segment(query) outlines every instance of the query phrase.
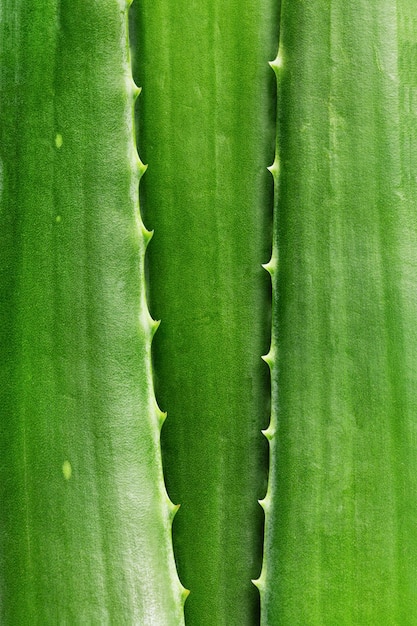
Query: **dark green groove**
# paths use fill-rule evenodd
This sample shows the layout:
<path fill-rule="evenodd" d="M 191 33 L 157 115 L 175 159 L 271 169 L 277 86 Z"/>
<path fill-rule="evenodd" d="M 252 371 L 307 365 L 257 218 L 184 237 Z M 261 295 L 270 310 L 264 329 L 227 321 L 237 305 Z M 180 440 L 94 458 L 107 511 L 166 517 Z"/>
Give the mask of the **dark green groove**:
<path fill-rule="evenodd" d="M 164 490 L 159 444 L 161 416 L 154 399 L 150 367 L 150 342 L 155 326 L 146 309 L 143 276 L 143 255 L 149 235 L 141 226 L 136 189 L 143 170 L 134 147 L 133 104 L 137 90 L 131 78 L 127 41 L 127 8 L 124 0 L 81 1 L 2 0 L 0 8 L 0 234 L 0 410 L 0 623 L 9 625 L 104 624 L 182 624 L 181 587 L 176 575 L 170 538 L 173 509 Z"/>
<path fill-rule="evenodd" d="M 261 564 L 263 513 L 256 500 L 265 494 L 267 447 L 259 430 L 267 425 L 269 409 L 268 371 L 260 356 L 268 348 L 269 280 L 261 265 L 270 255 L 269 235 L 272 201 L 272 182 L 266 168 L 272 162 L 275 127 L 274 79 L 267 64 L 276 51 L 276 1 L 221 2 L 217 0 L 162 2 L 143 0 L 136 5 L 135 22 L 137 81 L 143 89 L 139 103 L 140 141 L 142 157 L 149 167 L 140 192 L 146 225 L 155 231 L 148 258 L 151 309 L 154 317 L 163 320 L 155 340 L 154 360 L 158 401 L 169 414 L 162 432 L 164 469 L 170 498 L 181 506 L 174 523 L 174 546 L 181 581 L 191 592 L 186 604 L 186 621 L 197 626 L 246 625 L 259 623 L 259 597 L 250 579 L 259 575 Z"/>
<path fill-rule="evenodd" d="M 277 158 L 273 169 L 276 185 L 275 250 L 270 267 L 273 284 L 273 338 L 270 356 L 274 415 L 266 436 L 271 439 L 271 466 L 269 488 L 264 503 L 266 514 L 265 557 L 260 581 L 262 622 L 265 626 L 352 625 L 409 626 L 417 623 L 417 297 L 417 108 L 417 13 L 412 0 L 354 0 L 283 1 L 279 53 L 274 66 L 278 83 L 278 119 Z"/>

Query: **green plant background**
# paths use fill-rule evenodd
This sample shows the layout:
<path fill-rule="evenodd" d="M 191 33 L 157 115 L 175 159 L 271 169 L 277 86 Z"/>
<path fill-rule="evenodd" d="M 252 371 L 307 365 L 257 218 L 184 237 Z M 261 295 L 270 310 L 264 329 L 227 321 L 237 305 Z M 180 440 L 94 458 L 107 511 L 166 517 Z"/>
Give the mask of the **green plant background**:
<path fill-rule="evenodd" d="M 417 12 L 413 0 L 245 0 L 137 1 L 130 10 L 126 0 L 0 0 L 0 624 L 10 625 L 101 624 L 182 625 L 185 597 L 185 621 L 193 626 L 375 626 L 417 626 L 417 393 L 417 217 Z M 136 132 L 142 158 L 150 165 L 139 191 L 146 226 L 156 231 L 144 264 L 150 236 L 139 214 L 138 186 L 145 169 L 136 152 Z M 131 72 L 143 90 L 133 121 L 138 91 Z"/>

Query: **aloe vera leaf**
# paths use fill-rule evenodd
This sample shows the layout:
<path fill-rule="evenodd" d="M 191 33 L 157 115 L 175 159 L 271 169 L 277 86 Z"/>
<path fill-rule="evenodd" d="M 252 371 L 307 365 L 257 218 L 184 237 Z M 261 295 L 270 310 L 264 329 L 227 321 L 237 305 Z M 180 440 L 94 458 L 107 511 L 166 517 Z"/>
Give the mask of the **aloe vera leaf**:
<path fill-rule="evenodd" d="M 268 347 L 269 278 L 260 265 L 270 257 L 269 231 L 272 207 L 272 182 L 266 169 L 273 159 L 275 129 L 274 80 L 267 63 L 276 50 L 276 2 L 251 2 L 239 3 L 210 0 L 203 2 L 142 0 L 137 6 L 133 25 L 138 78 L 144 90 L 138 103 L 142 157 L 149 167 L 140 192 L 145 223 L 156 232 L 148 251 L 151 313 L 162 321 L 154 346 L 158 401 L 169 414 L 162 432 L 164 469 L 170 498 L 181 505 L 173 527 L 174 546 L 181 582 L 191 591 L 184 610 L 189 625 L 253 624 L 259 621 L 259 593 L 250 581 L 259 574 L 261 568 L 263 513 L 257 501 L 266 491 L 267 449 L 259 430 L 268 423 L 269 407 L 268 370 L 259 357 Z"/>
<path fill-rule="evenodd" d="M 0 474 L 1 496 L 0 531 L 0 621 L 5 624 L 137 624 L 174 625 L 183 623 L 182 589 L 176 573 L 171 544 L 171 520 L 174 508 L 165 494 L 159 440 L 162 416 L 154 397 L 150 364 L 150 344 L 155 325 L 147 310 L 144 283 L 144 252 L 149 235 L 140 222 L 137 187 L 143 168 L 134 146 L 133 105 L 137 90 L 131 77 L 127 33 L 127 7 L 124 0 L 70 1 L 2 0 L 0 10 L 0 141 L 1 173 L 0 324 L 2 356 L 0 367 Z"/>
<path fill-rule="evenodd" d="M 408 0 L 360 2 L 283 0 L 279 52 L 274 65 L 278 88 L 278 130 L 274 173 L 276 194 L 273 258 L 269 266 L 273 284 L 273 339 L 269 358 L 272 380 L 272 422 L 266 434 L 270 440 L 271 462 L 269 488 L 263 504 L 266 512 L 265 557 L 260 579 L 262 624 L 298 625 L 415 624 L 417 620 L 417 461 L 416 434 L 417 384 L 416 356 L 417 352 L 417 222 L 416 218 L 417 118 L 415 104 L 417 80 L 417 24 L 415 4 Z"/>

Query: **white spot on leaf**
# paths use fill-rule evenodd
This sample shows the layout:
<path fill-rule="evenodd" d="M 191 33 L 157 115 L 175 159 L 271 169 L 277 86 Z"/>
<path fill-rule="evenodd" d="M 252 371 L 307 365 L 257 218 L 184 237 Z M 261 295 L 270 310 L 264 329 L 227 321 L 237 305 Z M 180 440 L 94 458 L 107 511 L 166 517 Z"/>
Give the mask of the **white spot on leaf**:
<path fill-rule="evenodd" d="M 71 463 L 67 460 L 65 460 L 62 466 L 62 471 L 65 479 L 68 480 L 71 478 L 72 474 L 72 468 Z"/>
<path fill-rule="evenodd" d="M 58 133 L 55 138 L 55 144 L 58 149 L 61 148 L 62 144 L 63 144 L 63 140 L 62 135 Z"/>

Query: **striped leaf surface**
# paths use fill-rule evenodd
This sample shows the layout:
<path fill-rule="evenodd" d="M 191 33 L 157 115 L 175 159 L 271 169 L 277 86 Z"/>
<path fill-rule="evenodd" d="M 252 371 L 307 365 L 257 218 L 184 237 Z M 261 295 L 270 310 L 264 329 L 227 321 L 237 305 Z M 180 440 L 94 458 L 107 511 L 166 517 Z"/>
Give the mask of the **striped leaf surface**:
<path fill-rule="evenodd" d="M 417 623 L 417 359 L 417 106 L 417 13 L 411 0 L 346 1 L 282 1 L 280 49 L 274 65 L 278 87 L 278 127 L 276 160 L 273 167 L 276 195 L 273 257 L 269 267 L 273 283 L 273 340 L 268 359 L 271 365 L 273 414 L 268 434 L 271 446 L 270 483 L 264 506 L 266 514 L 265 557 L 260 584 L 263 625 L 409 625 Z"/>
<path fill-rule="evenodd" d="M 0 623 L 9 625 L 114 624 L 178 625 L 183 623 L 181 589 L 175 570 L 171 544 L 171 519 L 174 508 L 165 495 L 158 438 L 162 418 L 153 394 L 150 364 L 150 342 L 155 326 L 147 311 L 143 276 L 144 252 L 149 236 L 139 220 L 137 185 L 143 170 L 134 146 L 133 105 L 137 90 L 131 77 L 127 35 L 127 8 L 124 0 L 70 1 L 2 0 L 0 7 L 0 233 L 0 408 Z"/>
<path fill-rule="evenodd" d="M 198 626 L 248 626 L 259 622 L 259 594 L 250 579 L 258 576 L 261 568 L 263 515 L 256 499 L 263 497 L 266 487 L 267 445 L 259 430 L 267 426 L 269 410 L 268 370 L 259 357 L 268 349 L 269 280 L 261 266 L 269 257 L 271 244 L 269 234 L 272 205 L 272 180 L 266 169 L 273 159 L 275 130 L 274 81 L 268 63 L 276 51 L 277 3 L 248 0 L 243 3 L 216 0 L 140 1 L 134 5 L 135 54 L 138 79 L 143 91 L 138 102 L 139 134 L 142 157 L 149 167 L 141 187 L 141 199 L 146 225 L 156 230 L 148 251 L 151 313 L 162 322 L 155 339 L 155 367 L 158 401 L 169 413 L 162 432 L 164 466 L 169 496 L 181 505 L 173 526 L 174 547 L 182 583 L 191 591 L 185 606 L 187 624 Z"/>

